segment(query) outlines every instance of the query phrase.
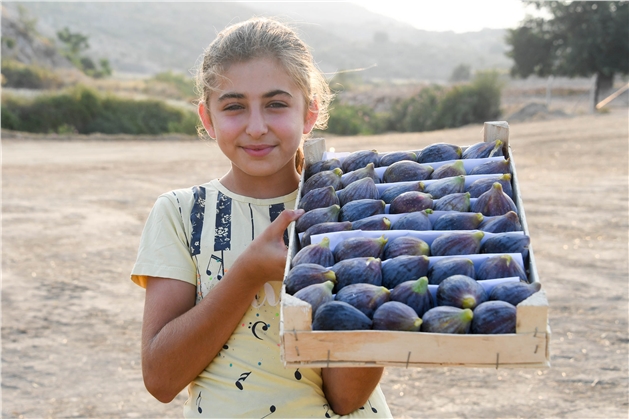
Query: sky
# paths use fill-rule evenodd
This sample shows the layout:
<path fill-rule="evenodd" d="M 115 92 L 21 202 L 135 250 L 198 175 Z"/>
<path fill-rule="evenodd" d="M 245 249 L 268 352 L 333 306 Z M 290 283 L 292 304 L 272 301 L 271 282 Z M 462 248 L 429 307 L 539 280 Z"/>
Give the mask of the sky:
<path fill-rule="evenodd" d="M 500 29 L 517 27 L 527 14 L 535 14 L 536 10 L 534 6 L 526 6 L 519 0 L 357 0 L 351 2 L 360 5 L 373 12 L 381 14 L 411 25 L 419 29 L 431 31 L 452 31 L 458 33 L 478 31 L 484 28 Z"/>

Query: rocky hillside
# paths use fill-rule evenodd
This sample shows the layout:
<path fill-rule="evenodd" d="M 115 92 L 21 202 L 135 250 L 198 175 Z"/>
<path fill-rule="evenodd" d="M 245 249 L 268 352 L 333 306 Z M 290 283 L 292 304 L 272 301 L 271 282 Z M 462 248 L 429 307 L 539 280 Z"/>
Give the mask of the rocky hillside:
<path fill-rule="evenodd" d="M 294 2 L 107 2 L 5 2 L 3 6 L 15 17 L 19 5 L 37 20 L 37 29 L 44 36 L 55 40 L 56 32 L 66 27 L 89 37 L 90 49 L 87 54 L 93 54 L 95 59 L 107 58 L 115 72 L 150 74 L 169 70 L 189 72 L 209 42 L 213 40 L 217 32 L 228 24 L 259 15 L 279 18 L 295 27 L 311 47 L 321 68 L 331 74 L 340 70 L 365 69 L 358 73 L 365 80 L 413 80 L 436 81 L 446 80 L 456 66 L 463 63 L 475 70 L 490 68 L 509 69 L 510 62 L 505 55 L 504 30 L 487 30 L 462 34 L 450 32 L 427 32 L 371 12 L 352 3 L 324 2 L 318 4 Z M 3 20 L 2 31 L 5 37 L 5 25 Z"/>

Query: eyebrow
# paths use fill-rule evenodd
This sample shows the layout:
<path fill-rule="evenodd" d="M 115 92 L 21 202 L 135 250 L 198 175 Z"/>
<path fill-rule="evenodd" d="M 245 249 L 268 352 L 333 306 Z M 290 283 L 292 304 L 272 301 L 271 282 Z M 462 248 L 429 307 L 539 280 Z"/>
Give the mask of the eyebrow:
<path fill-rule="evenodd" d="M 245 99 L 245 94 L 233 92 L 229 92 L 219 96 L 218 100 L 219 102 L 230 99 Z M 279 95 L 287 95 L 292 98 L 292 95 L 286 91 L 280 89 L 276 89 L 266 93 L 261 97 L 266 98 L 270 98 Z"/>

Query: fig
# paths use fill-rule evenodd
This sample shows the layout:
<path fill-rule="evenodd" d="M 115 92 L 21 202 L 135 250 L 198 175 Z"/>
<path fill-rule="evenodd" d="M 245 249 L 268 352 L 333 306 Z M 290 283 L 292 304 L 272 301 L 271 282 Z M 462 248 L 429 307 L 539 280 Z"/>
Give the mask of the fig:
<path fill-rule="evenodd" d="M 421 211 L 427 209 L 432 209 L 433 203 L 433 199 L 431 195 L 423 192 L 413 191 L 405 192 L 399 195 L 391 201 L 389 208 L 389 213 L 393 214 L 408 213 L 416 211 Z"/>
<path fill-rule="evenodd" d="M 311 190 L 300 199 L 299 206 L 298 208 L 303 209 L 307 212 L 316 208 L 325 208 L 334 205 L 340 205 L 339 199 L 333 186 L 329 186 Z"/>
<path fill-rule="evenodd" d="M 342 260 L 334 264 L 330 269 L 335 273 L 336 281 L 335 292 L 339 291 L 348 285 L 359 283 L 365 283 L 380 286 L 382 282 L 381 260 L 373 257 L 356 257 Z"/>
<path fill-rule="evenodd" d="M 516 332 L 516 307 L 511 304 L 504 301 L 488 301 L 478 305 L 473 311 L 474 315 L 471 326 L 471 334 L 507 334 Z"/>
<path fill-rule="evenodd" d="M 380 238 L 363 237 L 363 236 L 347 238 L 339 242 L 333 250 L 334 257 L 336 262 L 357 257 L 372 257 L 382 259 L 385 246 L 388 241 L 383 234 Z"/>
<path fill-rule="evenodd" d="M 402 255 L 429 256 L 430 254 L 430 248 L 427 242 L 419 238 L 410 236 L 400 236 L 387 241 L 389 242 L 384 247 L 383 259 L 386 260 L 394 258 Z"/>
<path fill-rule="evenodd" d="M 424 276 L 416 280 L 406 281 L 399 284 L 390 292 L 390 301 L 398 301 L 405 304 L 414 309 L 414 310 L 419 317 L 423 316 L 425 312 L 434 307 L 433 297 L 428 288 L 428 278 Z"/>
<path fill-rule="evenodd" d="M 387 167 L 383 173 L 382 178 L 383 182 L 388 183 L 393 183 L 411 181 L 420 181 L 429 179 L 433 171 L 433 166 L 425 165 L 412 161 L 403 160 L 392 164 Z"/>
<path fill-rule="evenodd" d="M 521 281 L 528 282 L 527 274 L 517 261 L 516 262 L 510 254 L 501 254 L 500 255 L 490 256 L 481 263 L 476 271 L 476 279 L 479 280 L 514 277 L 519 277 Z"/>
<path fill-rule="evenodd" d="M 326 267 L 332 266 L 335 262 L 333 254 L 329 247 L 330 241 L 328 237 L 323 237 L 319 243 L 309 245 L 304 247 L 296 253 L 292 259 L 292 267 L 305 263 L 314 263 Z"/>
<path fill-rule="evenodd" d="M 359 199 L 348 202 L 340 208 L 339 219 L 341 221 L 347 221 L 354 222 L 371 216 L 385 213 L 386 204 L 382 200 L 376 199 Z"/>
<path fill-rule="evenodd" d="M 384 153 L 380 155 L 379 166 L 381 167 L 390 165 L 399 161 L 403 161 L 407 160 L 412 161 L 417 161 L 417 154 L 412 151 L 396 151 L 394 152 Z"/>
<path fill-rule="evenodd" d="M 373 324 L 372 328 L 375 330 L 413 331 L 419 331 L 422 323 L 422 320 L 412 308 L 407 305 L 397 301 L 388 301 L 383 304 L 377 309 L 373 315 Z"/>
<path fill-rule="evenodd" d="M 445 233 L 434 239 L 431 245 L 431 252 L 432 256 L 452 256 L 463 255 L 478 254 L 480 250 L 480 245 L 481 241 L 484 236 L 484 233 L 480 231 L 473 231 L 468 232 L 451 232 Z"/>
<path fill-rule="evenodd" d="M 343 188 L 341 178 L 343 174 L 342 170 L 337 168 L 332 170 L 324 171 L 317 173 L 313 175 L 304 182 L 302 186 L 302 196 L 305 196 L 309 192 L 314 189 L 330 186 L 334 187 L 335 191 L 337 191 Z"/>
<path fill-rule="evenodd" d="M 512 177 L 510 173 L 506 173 L 499 177 L 500 178 L 492 177 L 480 178 L 471 183 L 465 190 L 470 193 L 471 198 L 478 198 L 484 193 L 491 189 L 491 188 L 495 182 L 500 183 L 503 189 L 503 192 L 507 194 L 513 200 L 513 192 L 511 182 Z"/>
<path fill-rule="evenodd" d="M 372 328 L 372 320 L 359 310 L 347 303 L 340 301 L 331 301 L 319 307 L 313 320 L 312 327 L 313 330 L 342 330 L 346 331 L 353 330 L 368 330 Z"/>
<path fill-rule="evenodd" d="M 517 213 L 513 211 L 510 211 L 503 215 L 489 217 L 485 217 L 481 223 L 479 229 L 486 232 L 495 233 L 501 233 L 518 231 L 522 231 L 522 226 Z"/>
<path fill-rule="evenodd" d="M 471 328 L 471 323 L 474 316 L 472 310 L 448 306 L 437 306 L 427 311 L 422 318 L 421 332 L 437 333 L 460 334 L 468 334 Z"/>
<path fill-rule="evenodd" d="M 489 294 L 489 301 L 498 300 L 507 302 L 515 306 L 537 292 L 541 290 L 541 283 L 539 282 L 528 283 L 519 281 L 521 282 L 505 282 L 494 286 Z"/>
<path fill-rule="evenodd" d="M 367 166 L 357 169 L 342 176 L 342 184 L 344 188 L 356 181 L 362 179 L 367 178 L 371 178 L 374 183 L 380 183 L 379 177 L 375 170 L 375 165 L 372 163 L 368 163 Z"/>
<path fill-rule="evenodd" d="M 517 207 L 511 198 L 503 192 L 502 186 L 499 182 L 495 182 L 490 189 L 475 200 L 471 205 L 471 211 L 475 212 L 479 212 L 486 216 L 493 216 L 506 214 L 507 212 L 512 211 L 517 212 Z"/>
<path fill-rule="evenodd" d="M 428 215 L 432 213 L 432 209 L 426 209 L 422 211 L 417 211 L 406 213 L 401 216 L 392 224 L 391 229 L 394 230 L 403 230 L 426 231 L 433 229 L 432 224 Z"/>
<path fill-rule="evenodd" d="M 489 161 L 476 166 L 469 171 L 468 175 L 494 174 L 505 174 L 510 173 L 510 162 L 508 158 L 507 159 L 495 160 Z"/>
<path fill-rule="evenodd" d="M 434 230 L 473 230 L 478 229 L 484 217 L 481 213 L 464 212 L 450 212 L 441 216 L 434 222 L 433 227 Z"/>
<path fill-rule="evenodd" d="M 338 221 L 341 208 L 339 205 L 332 205 L 325 208 L 319 208 L 313 209 L 305 213 L 296 220 L 295 225 L 295 229 L 298 234 L 305 231 L 312 226 L 318 224 L 328 222 L 334 222 Z"/>
<path fill-rule="evenodd" d="M 372 178 L 366 177 L 355 181 L 349 184 L 343 189 L 338 192 L 338 196 L 341 207 L 342 207 L 349 202 L 364 199 L 368 199 L 377 200 L 379 196 L 379 192 Z"/>
<path fill-rule="evenodd" d="M 430 145 L 423 149 L 419 152 L 417 161 L 420 163 L 429 163 L 461 159 L 462 155 L 462 150 L 460 146 L 441 142 Z"/>
<path fill-rule="evenodd" d="M 392 200 L 401 194 L 405 192 L 414 191 L 418 192 L 422 192 L 424 188 L 423 182 L 419 181 L 415 182 L 410 182 L 395 184 L 387 188 L 381 193 L 380 197 L 385 203 L 390 204 Z"/>
<path fill-rule="evenodd" d="M 433 285 L 438 285 L 445 279 L 454 275 L 464 275 L 474 279 L 476 277 L 474 264 L 471 259 L 458 257 L 446 257 L 448 258 L 443 258 L 436 261 L 429 267 L 428 272 L 429 283 Z"/>
<path fill-rule="evenodd" d="M 301 248 L 311 244 L 310 237 L 314 235 L 340 231 L 347 231 L 352 230 L 352 223 L 348 221 L 338 222 L 331 221 L 333 222 L 325 222 L 313 225 L 306 230 L 301 237 L 300 242 Z"/>
<path fill-rule="evenodd" d="M 352 230 L 374 231 L 385 230 L 390 230 L 391 226 L 391 222 L 387 216 L 379 214 L 354 221 L 352 224 Z"/>
<path fill-rule="evenodd" d="M 517 232 L 508 232 L 493 235 L 489 237 L 482 243 L 480 251 L 482 253 L 521 253 L 525 260 L 528 255 L 530 240 L 530 236 Z"/>
<path fill-rule="evenodd" d="M 379 153 L 375 150 L 360 150 L 350 153 L 342 162 L 342 169 L 344 173 L 348 173 L 361 168 L 366 167 L 369 163 L 373 163 L 376 167 L 379 162 Z"/>
<path fill-rule="evenodd" d="M 381 272 L 382 270 L 382 285 L 389 289 L 393 289 L 401 283 L 414 280 L 427 275 L 429 264 L 429 258 L 424 255 L 402 255 L 387 260 L 386 263 L 382 263 Z"/>
<path fill-rule="evenodd" d="M 335 300 L 345 302 L 353 306 L 358 309 L 370 318 L 372 318 L 375 310 L 390 299 L 390 292 L 386 287 L 363 283 L 354 283 L 346 286 L 339 290 L 335 297 Z"/>
<path fill-rule="evenodd" d="M 294 267 L 289 271 L 285 279 L 286 292 L 291 295 L 293 295 L 298 291 L 307 286 L 328 281 L 336 282 L 336 274 L 330 269 L 317 264 L 302 264 Z"/>
<path fill-rule="evenodd" d="M 433 210 L 438 211 L 449 211 L 468 212 L 470 209 L 470 195 L 467 191 L 462 193 L 452 193 L 441 198 L 433 200 Z"/>
<path fill-rule="evenodd" d="M 441 179 L 451 177 L 466 175 L 467 173 L 462 160 L 457 160 L 452 162 L 443 164 L 434 170 L 431 175 L 431 179 Z"/>
<path fill-rule="evenodd" d="M 465 192 L 465 177 L 461 175 L 457 176 L 440 179 L 425 184 L 424 188 L 424 192 L 430 194 L 434 199 L 438 199 L 451 194 Z"/>
<path fill-rule="evenodd" d="M 484 158 L 493 157 L 503 156 L 503 141 L 499 140 L 495 140 L 490 142 L 482 142 L 476 143 L 468 147 L 463 150 L 462 157 L 464 159 L 480 159 Z"/>
<path fill-rule="evenodd" d="M 318 172 L 333 170 L 337 168 L 341 169 L 341 163 L 339 159 L 335 158 L 319 161 L 306 166 L 305 177 L 306 180 L 316 173 L 320 173 Z"/>
<path fill-rule="evenodd" d="M 313 318 L 317 310 L 321 305 L 334 300 L 334 296 L 332 292 L 334 285 L 333 281 L 326 281 L 325 283 L 313 284 L 301 289 L 294 294 L 294 296 L 310 304 Z"/>
<path fill-rule="evenodd" d="M 474 279 L 465 275 L 453 275 L 443 280 L 438 286 L 436 294 L 436 303 L 440 306 L 451 306 L 464 309 L 468 308 L 473 310 L 479 304 L 488 300 L 488 296 L 483 287 Z"/>

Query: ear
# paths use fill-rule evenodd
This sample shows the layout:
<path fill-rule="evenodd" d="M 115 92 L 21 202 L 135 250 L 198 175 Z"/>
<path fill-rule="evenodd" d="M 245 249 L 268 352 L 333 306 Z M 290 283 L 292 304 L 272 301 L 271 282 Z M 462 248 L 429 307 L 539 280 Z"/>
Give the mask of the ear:
<path fill-rule="evenodd" d="M 303 134 L 309 134 L 312 130 L 317 120 L 319 111 L 318 108 L 318 102 L 314 98 L 310 104 L 310 105 L 306 111 L 305 119 L 304 123 Z"/>
<path fill-rule="evenodd" d="M 212 139 L 216 139 L 216 133 L 214 129 L 212 121 L 210 116 L 209 111 L 203 102 L 200 102 L 198 108 L 198 113 L 204 127 L 208 134 Z"/>

